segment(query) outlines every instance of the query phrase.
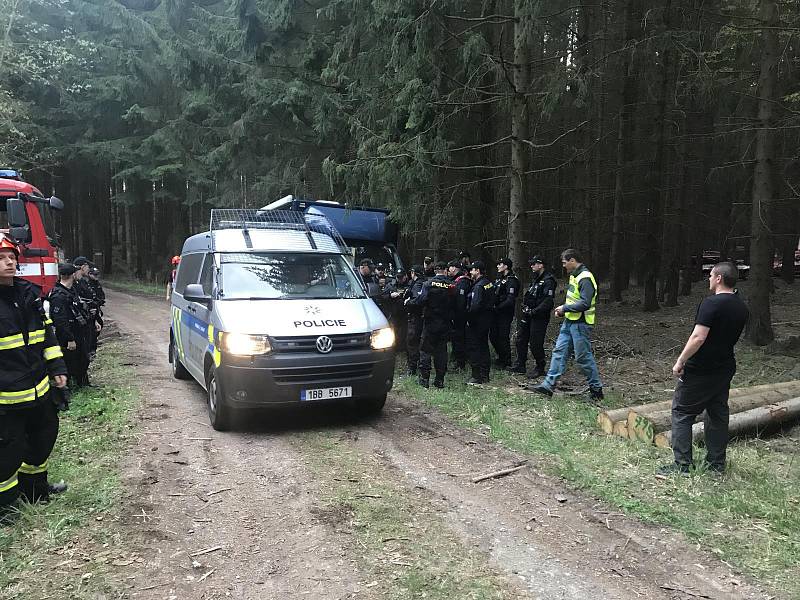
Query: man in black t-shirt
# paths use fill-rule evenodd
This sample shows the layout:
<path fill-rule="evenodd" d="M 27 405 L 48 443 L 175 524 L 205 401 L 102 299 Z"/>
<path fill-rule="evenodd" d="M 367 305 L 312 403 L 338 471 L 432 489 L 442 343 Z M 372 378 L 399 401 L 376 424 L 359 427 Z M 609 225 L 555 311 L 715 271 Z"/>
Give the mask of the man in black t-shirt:
<path fill-rule="evenodd" d="M 693 465 L 692 450 L 692 427 L 697 416 L 706 411 L 704 422 L 705 444 L 707 449 L 706 460 L 709 470 L 715 473 L 724 473 L 728 438 L 729 407 L 728 402 L 730 383 L 736 369 L 734 348 L 745 326 L 750 312 L 735 290 L 738 272 L 734 264 L 726 262 L 715 265 L 709 276 L 709 288 L 713 293 L 698 306 L 694 329 L 673 368 L 673 373 L 678 379 L 672 403 L 672 444 L 675 463 L 658 469 L 660 474 L 678 473 L 688 474 Z"/>

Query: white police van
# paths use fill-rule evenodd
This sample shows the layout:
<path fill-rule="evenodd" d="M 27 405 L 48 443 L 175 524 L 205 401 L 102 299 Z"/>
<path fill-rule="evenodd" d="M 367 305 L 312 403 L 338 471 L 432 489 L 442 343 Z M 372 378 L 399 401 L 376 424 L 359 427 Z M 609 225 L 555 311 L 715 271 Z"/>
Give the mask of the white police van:
<path fill-rule="evenodd" d="M 328 401 L 352 401 L 362 413 L 379 413 L 392 386 L 395 360 L 393 331 L 346 258 L 349 251 L 340 235 L 325 217 L 293 211 L 260 211 L 244 209 L 213 209 L 210 230 L 185 240 L 171 300 L 172 312 L 168 352 L 174 377 L 181 379 L 195 378 L 207 391 L 210 422 L 217 431 L 229 429 L 234 412 L 240 409 Z"/>

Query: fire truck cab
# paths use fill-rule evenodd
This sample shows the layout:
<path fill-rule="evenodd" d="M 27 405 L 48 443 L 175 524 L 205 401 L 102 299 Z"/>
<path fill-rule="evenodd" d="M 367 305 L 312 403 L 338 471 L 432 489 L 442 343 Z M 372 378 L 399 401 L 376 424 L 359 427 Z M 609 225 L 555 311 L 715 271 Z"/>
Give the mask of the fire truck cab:
<path fill-rule="evenodd" d="M 12 169 L 0 169 L 0 231 L 8 233 L 18 241 L 21 250 L 18 268 L 19 275 L 40 287 L 43 295 L 47 294 L 57 281 L 58 275 L 58 247 L 55 232 L 53 211 L 60 211 L 65 206 L 60 199 L 54 196 L 47 198 L 36 187 L 22 180 L 18 173 Z"/>

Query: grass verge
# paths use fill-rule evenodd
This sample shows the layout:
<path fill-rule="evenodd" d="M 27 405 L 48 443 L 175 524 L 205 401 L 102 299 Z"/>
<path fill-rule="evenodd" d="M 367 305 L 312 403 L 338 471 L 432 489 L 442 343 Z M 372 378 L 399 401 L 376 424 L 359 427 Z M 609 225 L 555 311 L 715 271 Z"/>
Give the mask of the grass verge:
<path fill-rule="evenodd" d="M 423 389 L 410 376 L 396 380 L 395 390 L 439 409 L 461 425 L 483 431 L 492 439 L 510 448 L 539 458 L 542 468 L 583 490 L 649 523 L 670 526 L 701 544 L 727 562 L 789 598 L 800 598 L 800 461 L 794 459 L 799 443 L 795 440 L 782 450 L 763 440 L 743 440 L 732 443 L 729 449 L 730 472 L 722 479 L 702 476 L 661 480 L 654 477 L 657 466 L 671 461 L 671 452 L 603 434 L 596 427 L 597 410 L 571 397 L 559 395 L 550 400 L 531 394 L 513 391 L 513 382 L 501 374 L 493 382 L 493 388 L 477 389 L 464 385 L 462 377 L 451 377 L 445 390 Z M 623 405 L 621 398 L 608 393 L 609 404 Z M 745 368 L 749 382 L 755 381 L 754 368 Z M 701 457 L 704 451 L 698 450 L 695 458 Z"/>
<path fill-rule="evenodd" d="M 396 599 L 425 598 L 432 600 L 449 600 L 453 598 L 476 600 L 515 598 L 516 594 L 502 576 L 490 568 L 482 555 L 464 546 L 448 528 L 429 501 L 404 488 L 402 484 L 385 477 L 386 470 L 377 457 L 368 456 L 349 446 L 349 441 L 333 432 L 310 432 L 301 435 L 295 444 L 315 473 L 321 505 L 314 510 L 316 516 L 334 528 L 337 534 L 353 538 L 354 557 L 366 579 L 363 591 L 367 594 Z"/>
<path fill-rule="evenodd" d="M 108 286 L 111 289 L 138 294 L 157 297 L 166 297 L 166 290 L 165 286 L 160 286 L 155 284 L 143 282 L 135 280 L 126 280 L 109 278 L 103 280 L 103 284 Z"/>
<path fill-rule="evenodd" d="M 22 505 L 19 517 L 14 524 L 0 528 L 0 599 L 23 598 L 46 598 L 95 599 L 114 592 L 116 598 L 121 588 L 111 575 L 108 567 L 124 549 L 124 541 L 114 526 L 122 490 L 119 477 L 119 462 L 127 446 L 132 413 L 136 400 L 130 369 L 119 365 L 124 355 L 123 343 L 109 341 L 103 345 L 93 366 L 95 387 L 73 394 L 69 412 L 61 413 L 59 437 L 48 464 L 51 482 L 64 478 L 70 488 L 45 505 Z"/>

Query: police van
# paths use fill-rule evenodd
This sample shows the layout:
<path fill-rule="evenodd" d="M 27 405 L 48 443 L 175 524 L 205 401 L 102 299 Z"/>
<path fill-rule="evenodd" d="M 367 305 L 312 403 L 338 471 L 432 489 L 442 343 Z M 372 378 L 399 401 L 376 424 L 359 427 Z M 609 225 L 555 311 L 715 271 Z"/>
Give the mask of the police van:
<path fill-rule="evenodd" d="M 321 402 L 353 402 L 361 413 L 379 413 L 392 386 L 395 360 L 393 331 L 346 257 L 349 251 L 339 233 L 324 216 L 291 211 L 232 209 L 213 209 L 210 230 L 186 239 L 171 298 L 172 313 L 169 340 L 169 358 L 175 379 L 195 378 L 206 390 L 210 422 L 217 431 L 230 428 L 234 414 L 239 409 Z"/>

